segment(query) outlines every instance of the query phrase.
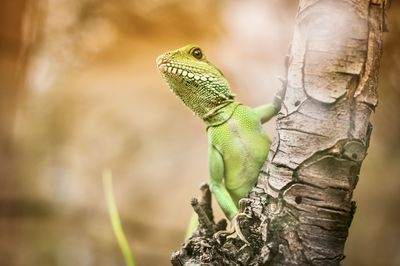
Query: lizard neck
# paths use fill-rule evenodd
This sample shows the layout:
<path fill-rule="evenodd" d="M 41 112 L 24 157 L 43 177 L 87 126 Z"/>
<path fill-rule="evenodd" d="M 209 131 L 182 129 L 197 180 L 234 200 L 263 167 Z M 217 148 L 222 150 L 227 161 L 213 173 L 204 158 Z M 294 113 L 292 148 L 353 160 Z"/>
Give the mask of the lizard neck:
<path fill-rule="evenodd" d="M 222 104 L 212 109 L 208 112 L 202 117 L 203 121 L 207 124 L 207 128 L 217 126 L 222 124 L 229 120 L 238 106 L 242 104 L 241 103 L 234 101 L 230 101 Z"/>

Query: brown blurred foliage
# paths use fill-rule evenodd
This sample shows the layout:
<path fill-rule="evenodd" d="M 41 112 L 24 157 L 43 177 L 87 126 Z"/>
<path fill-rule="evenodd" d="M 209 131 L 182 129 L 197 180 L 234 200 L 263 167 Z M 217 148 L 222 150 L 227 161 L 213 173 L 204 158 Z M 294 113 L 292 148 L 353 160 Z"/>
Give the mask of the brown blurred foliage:
<path fill-rule="evenodd" d="M 111 230 L 101 184 L 101 172 L 107 167 L 113 171 L 116 197 L 124 225 L 139 265 L 169 265 L 169 254 L 180 246 L 191 212 L 189 199 L 198 193 L 198 185 L 207 179 L 207 142 L 203 124 L 187 110 L 164 85 L 155 66 L 155 59 L 160 53 L 191 43 L 198 43 L 206 52 L 208 57 L 223 70 L 240 100 L 252 106 L 270 101 L 280 84 L 276 77 L 283 74 L 283 59 L 290 42 L 298 2 L 286 0 L 256 1 L 169 0 L 165 1 L 107 0 L 17 0 L 4 2 L 0 13 L 0 265 L 61 265 L 124 265 Z M 388 16 L 389 32 L 386 36 L 380 79 L 380 102 L 373 120 L 374 128 L 369 154 L 364 163 L 355 195 L 358 206 L 346 247 L 347 257 L 343 265 L 400 265 L 400 216 L 397 205 L 400 201 L 400 125 L 398 117 L 400 106 L 400 45 L 400 4 L 394 2 Z M 265 128 L 273 137 L 274 121 Z"/>

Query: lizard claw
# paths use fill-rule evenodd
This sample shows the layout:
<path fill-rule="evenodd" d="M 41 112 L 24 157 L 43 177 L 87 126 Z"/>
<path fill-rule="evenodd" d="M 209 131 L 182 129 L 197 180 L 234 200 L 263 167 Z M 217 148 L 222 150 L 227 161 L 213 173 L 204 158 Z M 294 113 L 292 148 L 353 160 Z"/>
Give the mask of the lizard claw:
<path fill-rule="evenodd" d="M 218 231 L 218 232 L 214 234 L 214 236 L 217 240 L 218 243 L 220 243 L 219 241 L 219 237 L 222 235 L 227 235 L 227 238 L 233 238 L 237 236 L 237 237 L 248 245 L 250 245 L 250 244 L 245 237 L 242 232 L 240 227 L 239 220 L 240 217 L 244 217 L 251 218 L 248 214 L 242 213 L 238 213 L 238 214 L 234 216 L 231 222 L 231 228 L 227 230 L 222 231 Z"/>
<path fill-rule="evenodd" d="M 278 78 L 282 84 L 281 83 L 281 88 L 276 94 L 274 100 L 274 105 L 278 107 L 278 109 L 280 109 L 282 101 L 283 100 L 285 96 L 286 90 L 288 83 L 288 72 L 290 63 L 290 59 L 291 60 L 289 55 L 286 55 L 284 60 L 285 70 L 285 75 L 283 78 L 282 76 L 278 76 Z"/>
<path fill-rule="evenodd" d="M 286 89 L 286 87 L 282 86 L 282 87 L 276 94 L 273 100 L 273 104 L 276 108 L 279 111 L 281 108 L 282 102 L 285 95 Z"/>

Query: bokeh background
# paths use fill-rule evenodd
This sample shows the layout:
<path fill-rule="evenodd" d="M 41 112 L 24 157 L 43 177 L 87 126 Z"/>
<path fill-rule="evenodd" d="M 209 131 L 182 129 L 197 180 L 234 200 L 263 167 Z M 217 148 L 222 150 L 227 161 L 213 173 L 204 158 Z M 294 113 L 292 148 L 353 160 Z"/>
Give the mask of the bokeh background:
<path fill-rule="evenodd" d="M 0 265 L 5 266 L 92 266 L 124 265 L 111 229 L 102 188 L 101 175 L 104 169 L 111 169 L 114 176 L 114 190 L 126 232 L 139 265 L 169 265 L 170 253 L 180 247 L 191 212 L 189 202 L 191 197 L 199 194 L 198 188 L 201 182 L 207 180 L 207 143 L 204 126 L 165 86 L 156 68 L 155 59 L 160 53 L 195 42 L 205 50 L 208 58 L 223 70 L 240 100 L 252 106 L 268 102 L 281 84 L 276 77 L 284 73 L 283 59 L 291 40 L 298 1 L 288 0 L 252 1 L 174 0 L 46 0 L 3 0 L 0 9 Z M 346 246 L 346 259 L 343 265 L 400 265 L 400 6 L 398 2 L 393 4 L 388 16 L 389 32 L 385 36 L 379 88 L 380 103 L 372 119 L 374 127 L 369 153 L 363 165 L 355 195 L 358 205 Z M 274 137 L 274 121 L 265 128 Z"/>

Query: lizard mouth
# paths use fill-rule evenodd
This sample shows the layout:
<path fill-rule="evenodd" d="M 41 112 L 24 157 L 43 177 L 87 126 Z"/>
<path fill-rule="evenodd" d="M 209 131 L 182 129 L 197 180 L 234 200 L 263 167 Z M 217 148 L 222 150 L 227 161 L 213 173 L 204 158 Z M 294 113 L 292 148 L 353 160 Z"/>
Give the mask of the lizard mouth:
<path fill-rule="evenodd" d="M 166 59 L 164 54 L 162 55 L 158 57 L 157 56 L 156 62 L 157 66 L 161 72 L 165 73 L 167 70 L 167 66 L 168 60 Z"/>
<path fill-rule="evenodd" d="M 161 64 L 157 64 L 158 68 L 162 73 L 166 73 L 168 68 L 166 64 L 167 63 L 159 63 Z"/>
<path fill-rule="evenodd" d="M 157 63 L 157 66 L 161 73 L 162 72 L 163 74 L 167 72 L 168 69 L 167 64 L 166 62 L 160 62 L 162 63 Z"/>

